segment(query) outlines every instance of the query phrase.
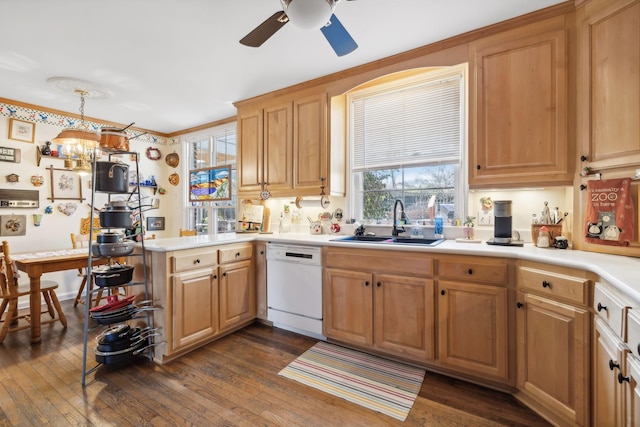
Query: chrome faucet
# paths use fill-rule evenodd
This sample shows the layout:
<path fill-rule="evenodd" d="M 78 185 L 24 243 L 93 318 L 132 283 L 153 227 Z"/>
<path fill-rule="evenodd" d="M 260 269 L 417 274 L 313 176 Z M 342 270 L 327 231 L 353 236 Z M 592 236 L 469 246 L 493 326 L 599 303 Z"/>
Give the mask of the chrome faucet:
<path fill-rule="evenodd" d="M 396 199 L 394 204 L 393 213 L 393 225 L 392 236 L 397 237 L 401 233 L 403 233 L 407 230 L 402 226 L 397 228 L 397 207 L 399 203 L 401 211 L 400 217 L 400 221 L 404 224 L 407 219 L 404 209 L 404 205 L 400 199 Z"/>

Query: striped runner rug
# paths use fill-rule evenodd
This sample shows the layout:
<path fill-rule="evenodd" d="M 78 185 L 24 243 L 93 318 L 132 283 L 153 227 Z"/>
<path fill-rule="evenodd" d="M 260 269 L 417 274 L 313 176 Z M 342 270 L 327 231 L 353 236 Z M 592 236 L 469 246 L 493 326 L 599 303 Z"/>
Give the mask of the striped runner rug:
<path fill-rule="evenodd" d="M 405 420 L 421 387 L 425 374 L 425 370 L 324 342 L 320 341 L 280 371 L 279 375 L 286 377 L 325 392 L 387 415 L 399 420 Z"/>

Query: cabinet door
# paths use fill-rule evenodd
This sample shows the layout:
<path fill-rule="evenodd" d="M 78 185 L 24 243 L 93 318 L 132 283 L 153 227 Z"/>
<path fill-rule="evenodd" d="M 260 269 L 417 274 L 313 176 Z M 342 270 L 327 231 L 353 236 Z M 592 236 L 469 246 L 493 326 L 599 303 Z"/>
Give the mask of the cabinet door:
<path fill-rule="evenodd" d="M 256 274 L 256 292 L 257 318 L 265 320 L 267 319 L 267 296 L 266 251 L 266 244 L 262 243 L 257 243 L 255 246 Z"/>
<path fill-rule="evenodd" d="M 172 317 L 173 321 L 172 336 L 172 349 L 176 351 L 214 336 L 218 330 L 217 312 L 218 302 L 218 295 L 216 270 L 209 268 L 185 273 L 175 274 L 172 279 Z"/>
<path fill-rule="evenodd" d="M 508 344 L 507 321 L 507 291 L 504 287 L 444 281 L 439 281 L 437 291 L 438 325 L 438 358 L 442 363 L 460 368 L 486 378 L 503 381 L 508 381 Z"/>
<path fill-rule="evenodd" d="M 220 303 L 219 307 L 220 329 L 223 330 L 231 328 L 241 323 L 256 318 L 256 306 L 255 281 L 251 261 L 242 261 L 235 263 L 220 265 L 219 272 Z"/>
<path fill-rule="evenodd" d="M 373 341 L 372 333 L 373 313 L 372 290 L 372 275 L 367 273 L 329 268 L 324 268 L 323 299 L 323 333 L 326 337 L 350 343 L 370 346 Z"/>
<path fill-rule="evenodd" d="M 261 109 L 255 110 L 239 111 L 237 118 L 237 150 L 238 154 L 237 163 L 237 186 L 238 192 L 252 192 L 256 193 L 262 190 L 263 176 L 263 114 Z"/>
<path fill-rule="evenodd" d="M 294 111 L 293 156 L 293 174 L 294 178 L 293 185 L 298 195 L 320 195 L 321 186 L 328 186 L 328 144 L 326 134 L 326 124 L 327 108 L 326 93 L 296 100 L 293 104 Z"/>
<path fill-rule="evenodd" d="M 506 32 L 470 43 L 471 72 L 470 77 L 470 114 L 469 183 L 471 188 L 489 185 L 540 184 L 571 184 L 573 177 L 570 165 L 567 136 L 567 62 L 565 21 L 559 17 Z"/>
<path fill-rule="evenodd" d="M 528 293 L 518 292 L 517 325 L 517 386 L 528 402 L 532 401 L 559 424 L 588 425 L 589 421 L 589 329 L 590 313 L 586 310 Z"/>
<path fill-rule="evenodd" d="M 432 280 L 394 275 L 376 274 L 373 279 L 374 285 L 373 297 L 374 301 L 374 345 L 402 356 L 420 360 L 434 360 L 435 328 L 434 284 Z"/>
<path fill-rule="evenodd" d="M 266 189 L 272 192 L 274 196 L 278 196 L 278 191 L 282 191 L 291 190 L 293 183 L 293 150 L 292 139 L 293 135 L 292 124 L 292 105 L 290 101 L 279 105 L 270 106 L 264 109 L 264 147 L 263 152 L 264 172 L 264 177 L 263 181 L 266 185 Z M 290 191 L 284 194 L 290 195 Z"/>
<path fill-rule="evenodd" d="M 640 361 L 631 355 L 627 355 L 627 376 L 626 386 L 623 379 L 624 392 L 625 398 L 626 426 L 640 426 Z"/>
<path fill-rule="evenodd" d="M 579 25 L 578 29 L 577 106 L 578 125 L 577 130 L 577 141 L 583 142 L 581 155 L 586 155 L 589 162 L 585 164 L 596 170 L 629 166 L 636 168 L 640 161 L 640 2 L 636 0 L 592 0 L 578 11 Z"/>
<path fill-rule="evenodd" d="M 615 336 L 603 320 L 597 317 L 595 322 L 594 366 L 593 414 L 595 426 L 624 426 L 623 409 L 623 387 L 618 381 L 618 375 L 624 367 L 625 350 L 620 338 Z"/>

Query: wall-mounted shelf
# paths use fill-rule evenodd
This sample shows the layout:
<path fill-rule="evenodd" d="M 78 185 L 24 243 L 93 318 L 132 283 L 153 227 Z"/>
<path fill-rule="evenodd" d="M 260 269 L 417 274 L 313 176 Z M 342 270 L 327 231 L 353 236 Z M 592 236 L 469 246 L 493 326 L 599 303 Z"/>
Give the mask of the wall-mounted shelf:
<path fill-rule="evenodd" d="M 39 168 L 42 159 L 44 158 L 49 159 L 56 159 L 65 160 L 65 157 L 54 156 L 48 155 L 43 155 L 39 149 L 36 150 L 37 158 L 37 165 Z"/>
<path fill-rule="evenodd" d="M 155 195 L 157 191 L 158 187 L 157 185 L 149 185 L 140 183 L 139 186 L 142 188 L 152 188 L 153 190 L 153 194 Z M 129 184 L 130 187 L 134 187 L 138 185 L 137 183 L 129 183 Z"/>

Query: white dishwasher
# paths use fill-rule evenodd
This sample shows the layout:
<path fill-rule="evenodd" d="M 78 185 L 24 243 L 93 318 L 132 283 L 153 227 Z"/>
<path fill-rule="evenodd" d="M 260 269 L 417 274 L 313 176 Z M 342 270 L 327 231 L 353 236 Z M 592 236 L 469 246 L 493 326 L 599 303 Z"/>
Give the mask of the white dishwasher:
<path fill-rule="evenodd" d="M 267 293 L 268 319 L 277 327 L 320 339 L 326 339 L 322 334 L 322 272 L 321 247 L 269 243 L 267 247 Z"/>

